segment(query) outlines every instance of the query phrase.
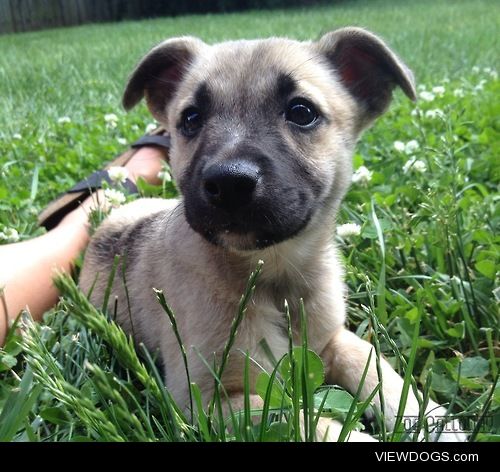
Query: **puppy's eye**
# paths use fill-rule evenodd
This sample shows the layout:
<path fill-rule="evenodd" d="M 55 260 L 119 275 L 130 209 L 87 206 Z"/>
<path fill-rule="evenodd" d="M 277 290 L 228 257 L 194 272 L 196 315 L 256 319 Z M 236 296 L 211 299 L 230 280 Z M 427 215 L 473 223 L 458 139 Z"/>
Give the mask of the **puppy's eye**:
<path fill-rule="evenodd" d="M 319 116 L 318 112 L 312 103 L 307 100 L 303 98 L 298 97 L 291 100 L 288 105 L 287 109 L 285 113 L 285 119 L 290 122 L 302 127 L 306 127 L 310 126 L 316 122 Z"/>
<path fill-rule="evenodd" d="M 181 130 L 184 135 L 188 137 L 194 136 L 199 130 L 203 125 L 201 114 L 198 109 L 194 107 L 190 107 L 185 110 L 182 115 L 181 122 Z"/>

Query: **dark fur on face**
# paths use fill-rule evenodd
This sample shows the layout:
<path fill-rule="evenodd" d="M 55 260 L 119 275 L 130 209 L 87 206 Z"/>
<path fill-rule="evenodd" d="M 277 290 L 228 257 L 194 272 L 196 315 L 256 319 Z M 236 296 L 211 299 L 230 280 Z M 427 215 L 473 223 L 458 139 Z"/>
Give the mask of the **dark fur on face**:
<path fill-rule="evenodd" d="M 318 186 L 291 149 L 271 136 L 268 139 L 272 145 L 266 145 L 267 155 L 260 151 L 259 147 L 252 144 L 243 144 L 234 150 L 234 155 L 238 156 L 243 155 L 246 160 L 256 164 L 260 171 L 259 185 L 253 200 L 247 204 L 233 210 L 213 207 L 203 194 L 202 173 L 204 168 L 217 158 L 217 150 L 201 146 L 195 157 L 181 181 L 181 189 L 185 199 L 185 212 L 187 220 L 191 227 L 213 243 L 221 243 L 220 235 L 230 233 L 250 236 L 250 247 L 241 249 L 262 248 L 280 242 L 293 236 L 306 226 L 318 203 L 315 197 L 318 192 Z"/>
<path fill-rule="evenodd" d="M 276 72 L 271 79 L 276 84 L 257 99 L 249 83 L 242 82 L 235 98 L 233 89 L 231 95 L 213 97 L 208 82 L 201 84 L 195 94 L 191 107 L 199 111 L 204 123 L 195 137 L 180 136 L 180 139 L 196 140 L 196 149 L 189 165 L 180 180 L 180 188 L 184 196 L 186 218 L 191 227 L 212 243 L 224 245 L 224 235 L 240 235 L 238 249 L 264 248 L 292 237 L 305 227 L 321 201 L 322 184 L 301 154 L 297 141 L 305 139 L 312 139 L 322 125 L 320 116 L 314 125 L 306 129 L 286 121 L 285 111 L 296 88 L 293 80 L 289 75 Z M 207 168 L 222 162 L 233 162 L 249 164 L 258 170 L 258 182 L 252 198 L 248 203 L 232 208 L 220 208 L 212 204 L 205 194 L 203 178 Z M 230 106 L 237 101 L 238 106 Z M 241 136 L 236 141 L 234 135 Z"/>

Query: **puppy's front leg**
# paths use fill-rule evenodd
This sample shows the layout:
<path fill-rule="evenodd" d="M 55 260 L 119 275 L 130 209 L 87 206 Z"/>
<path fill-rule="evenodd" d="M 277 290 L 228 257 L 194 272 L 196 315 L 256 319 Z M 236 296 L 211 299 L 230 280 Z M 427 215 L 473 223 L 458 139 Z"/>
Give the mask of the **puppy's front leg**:
<path fill-rule="evenodd" d="M 347 330 L 342 328 L 334 333 L 321 355 L 325 363 L 328 382 L 342 386 L 352 393 L 356 393 L 371 351 L 371 358 L 366 378 L 361 391 L 361 399 L 366 399 L 373 391 L 379 382 L 379 378 L 376 366 L 376 358 L 373 346 Z M 385 424 L 389 430 L 393 430 L 396 420 L 404 381 L 383 357 L 380 361 L 384 402 Z M 438 441 L 466 441 L 466 436 L 459 430 L 458 419 L 446 425 L 445 431 L 439 436 Z M 419 404 L 410 387 L 404 412 L 404 416 L 412 421 L 417 420 L 419 413 Z M 442 419 L 445 415 L 446 410 L 434 402 L 429 400 L 426 410 L 426 416 Z M 374 397 L 374 404 L 380 409 L 380 395 Z M 437 438 L 437 432 L 430 437 Z M 432 426 L 432 420 L 428 424 Z"/>

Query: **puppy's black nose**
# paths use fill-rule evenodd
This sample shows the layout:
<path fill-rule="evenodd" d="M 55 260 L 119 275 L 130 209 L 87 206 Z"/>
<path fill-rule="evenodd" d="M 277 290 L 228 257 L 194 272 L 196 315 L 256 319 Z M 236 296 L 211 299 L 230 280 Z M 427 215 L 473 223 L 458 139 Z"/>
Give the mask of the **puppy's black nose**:
<path fill-rule="evenodd" d="M 259 178 L 259 168 L 254 163 L 238 160 L 240 161 L 228 161 L 210 165 L 203 173 L 203 190 L 209 202 L 218 207 L 228 210 L 238 209 L 252 201 Z"/>

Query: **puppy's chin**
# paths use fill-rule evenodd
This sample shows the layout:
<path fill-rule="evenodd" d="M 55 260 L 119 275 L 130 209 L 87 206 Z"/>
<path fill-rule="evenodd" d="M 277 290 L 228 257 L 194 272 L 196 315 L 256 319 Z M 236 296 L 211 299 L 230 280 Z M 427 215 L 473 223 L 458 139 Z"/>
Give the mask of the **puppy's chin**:
<path fill-rule="evenodd" d="M 260 235 L 253 231 L 249 231 L 245 233 L 223 230 L 218 232 L 209 231 L 201 234 L 206 240 L 215 245 L 230 251 L 241 252 L 258 251 L 279 243 L 288 238 L 277 239 L 272 237 Z"/>
<path fill-rule="evenodd" d="M 276 235 L 273 236 L 260 234 L 252 231 L 245 233 L 240 233 L 225 230 L 216 233 L 202 234 L 212 244 L 230 251 L 239 252 L 261 251 L 269 247 L 283 242 L 296 236 L 297 232 L 290 236 Z"/>
<path fill-rule="evenodd" d="M 258 249 L 258 242 L 255 232 L 249 232 L 244 234 L 240 234 L 232 232 L 226 231 L 218 232 L 212 242 L 219 246 L 229 250 L 242 251 L 249 251 L 253 250 Z"/>

